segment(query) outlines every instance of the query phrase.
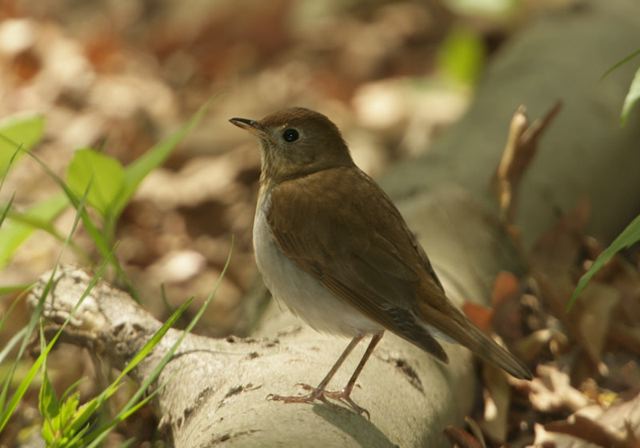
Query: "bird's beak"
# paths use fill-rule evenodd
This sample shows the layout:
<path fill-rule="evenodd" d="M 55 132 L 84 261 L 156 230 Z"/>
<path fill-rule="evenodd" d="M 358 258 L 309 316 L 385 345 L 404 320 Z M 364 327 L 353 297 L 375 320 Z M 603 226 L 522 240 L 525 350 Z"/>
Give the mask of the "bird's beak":
<path fill-rule="evenodd" d="M 231 118 L 229 121 L 233 124 L 257 136 L 262 137 L 268 135 L 268 130 L 257 121 L 256 120 L 241 118 Z"/>

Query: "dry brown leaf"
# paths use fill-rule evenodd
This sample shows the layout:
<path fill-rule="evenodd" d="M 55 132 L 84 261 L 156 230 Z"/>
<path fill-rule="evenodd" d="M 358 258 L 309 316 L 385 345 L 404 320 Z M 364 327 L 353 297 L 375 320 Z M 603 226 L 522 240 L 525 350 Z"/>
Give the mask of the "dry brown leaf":
<path fill-rule="evenodd" d="M 533 407 L 538 411 L 547 413 L 565 410 L 576 411 L 588 405 L 590 402 L 580 391 L 571 386 L 569 376 L 565 373 L 558 370 L 555 366 L 549 365 L 540 365 L 537 369 L 537 377 L 530 382 L 526 386 L 529 390 L 529 399 Z"/>
<path fill-rule="evenodd" d="M 580 410 L 565 420 L 550 423 L 544 426 L 537 425 L 535 443 L 537 447 L 550 442 L 558 448 L 578 447 L 635 448 L 640 447 L 640 394 L 633 399 L 625 402 L 616 403 L 606 409 L 598 405 L 591 405 Z"/>
<path fill-rule="evenodd" d="M 585 305 L 582 300 L 578 300 L 568 314 L 566 310 L 567 302 L 575 286 L 575 280 L 584 239 L 584 232 L 590 212 L 590 207 L 587 201 L 583 200 L 571 211 L 562 217 L 553 228 L 543 234 L 534 245 L 529 257 L 531 274 L 539 291 L 539 296 L 548 312 L 561 321 L 570 336 L 586 348 L 591 344 L 585 340 L 585 334 L 580 328 L 580 319 Z M 591 357 L 591 361 L 597 365 L 598 359 Z"/>
<path fill-rule="evenodd" d="M 519 340 L 523 336 L 522 299 L 522 289 L 519 279 L 511 273 L 503 271 L 498 274 L 495 281 L 492 293 L 492 303 L 493 307 L 492 326 L 495 332 L 505 339 L 510 342 Z"/>
<path fill-rule="evenodd" d="M 637 326 L 633 327 L 616 321 L 616 324 L 610 327 L 610 339 L 624 348 L 640 356 L 640 327 Z"/>
<path fill-rule="evenodd" d="M 473 302 L 465 302 L 462 306 L 462 310 L 471 321 L 485 333 L 490 333 L 492 329 L 492 325 L 493 311 L 489 308 L 478 304 Z"/>
<path fill-rule="evenodd" d="M 532 276 L 537 282 L 542 294 L 541 298 L 549 310 L 557 317 L 561 319 L 566 315 L 566 304 L 575 285 L 573 272 L 577 269 L 584 233 L 590 214 L 590 203 L 586 200 L 581 200 L 575 208 L 562 216 L 554 226 L 540 236 L 534 245 L 529 255 Z"/>
<path fill-rule="evenodd" d="M 463 429 L 452 426 L 451 425 L 445 428 L 444 432 L 453 446 L 461 448 L 486 448 L 486 444 L 480 428 L 478 424 L 474 420 L 469 417 L 465 417 L 465 421 L 470 429 L 471 433 Z"/>
<path fill-rule="evenodd" d="M 640 327 L 640 269 L 617 256 L 614 260 L 618 268 L 612 278 L 610 284 L 618 289 L 621 295 L 620 306 L 615 320 L 635 328 Z M 633 350 L 637 350 L 637 346 Z"/>
<path fill-rule="evenodd" d="M 510 299 L 515 296 L 519 296 L 521 292 L 520 281 L 513 273 L 506 271 L 500 271 L 496 277 L 493 288 L 491 302 L 494 307 L 498 306 L 503 302 Z"/>
<path fill-rule="evenodd" d="M 543 351 L 547 348 L 555 355 L 565 350 L 568 345 L 568 339 L 565 334 L 555 329 L 548 328 L 546 329 L 538 330 L 521 339 L 517 340 L 513 346 L 515 352 L 518 353 L 525 362 L 531 362 L 538 358 Z"/>
<path fill-rule="evenodd" d="M 513 223 L 517 202 L 517 192 L 523 176 L 537 152 L 539 139 L 561 109 L 561 103 L 557 102 L 544 116 L 530 125 L 526 113 L 526 109 L 523 105 L 519 106 L 512 118 L 506 145 L 495 175 L 494 183 L 501 211 L 502 218 L 508 223 Z"/>
<path fill-rule="evenodd" d="M 166 169 L 157 169 L 150 173 L 140 186 L 136 194 L 136 199 L 146 199 L 161 204 L 164 209 L 169 209 L 177 207 L 192 207 L 207 201 L 218 200 L 224 203 L 233 203 L 238 201 L 238 196 L 243 194 L 243 186 L 236 180 L 243 171 L 251 169 L 257 172 L 259 168 L 259 153 L 254 147 L 246 146 L 216 157 L 194 157 L 177 172 L 173 172 Z"/>
<path fill-rule="evenodd" d="M 614 308 L 618 303 L 620 298 L 620 294 L 617 289 L 592 280 L 586 287 L 580 299 L 581 307 L 577 314 L 578 322 L 578 330 L 582 334 L 580 340 L 592 363 L 597 366 L 600 374 L 607 375 L 607 369 L 601 360 L 602 351 L 607 337 L 611 321 L 612 312 Z"/>
<path fill-rule="evenodd" d="M 444 430 L 444 434 L 448 439 L 452 447 L 465 448 L 483 448 L 477 439 L 472 435 L 463 429 L 452 426 L 447 426 Z"/>

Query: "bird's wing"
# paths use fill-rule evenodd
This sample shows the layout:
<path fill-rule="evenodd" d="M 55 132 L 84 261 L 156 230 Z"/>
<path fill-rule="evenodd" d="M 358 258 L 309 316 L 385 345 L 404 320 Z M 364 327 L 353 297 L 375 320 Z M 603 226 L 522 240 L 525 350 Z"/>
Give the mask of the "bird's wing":
<path fill-rule="evenodd" d="M 300 267 L 317 279 L 337 296 L 386 328 L 424 349 L 443 361 L 447 360 L 446 354 L 440 345 L 416 318 L 416 304 L 426 287 L 444 298 L 441 285 L 422 250 L 406 226 L 398 211 L 385 194 L 372 180 L 355 167 L 340 167 L 280 183 L 272 189 L 267 217 L 270 227 L 281 250 Z"/>

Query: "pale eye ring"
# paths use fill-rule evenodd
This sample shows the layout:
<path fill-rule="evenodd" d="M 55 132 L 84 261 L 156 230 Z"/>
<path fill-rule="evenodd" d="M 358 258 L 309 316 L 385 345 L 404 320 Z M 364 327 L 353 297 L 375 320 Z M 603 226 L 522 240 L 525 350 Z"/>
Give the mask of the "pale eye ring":
<path fill-rule="evenodd" d="M 292 128 L 288 128 L 283 131 L 282 135 L 283 139 L 287 142 L 293 142 L 299 139 L 299 134 L 297 130 Z"/>

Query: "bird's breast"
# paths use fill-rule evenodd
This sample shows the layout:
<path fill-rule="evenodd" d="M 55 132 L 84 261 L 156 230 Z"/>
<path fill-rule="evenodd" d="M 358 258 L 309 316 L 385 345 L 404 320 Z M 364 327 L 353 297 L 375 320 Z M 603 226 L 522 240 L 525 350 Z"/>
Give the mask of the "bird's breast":
<path fill-rule="evenodd" d="M 267 215 L 271 206 L 270 198 L 267 194 L 258 204 L 254 221 L 253 242 L 257 265 L 263 277 L 265 284 L 275 298 L 286 305 L 292 312 L 304 320 L 312 327 L 318 331 L 352 337 L 362 333 L 374 333 L 380 331 L 384 328 L 368 318 L 353 307 L 336 296 L 315 278 L 303 270 L 283 253 L 277 244 L 275 237 L 267 220 Z"/>

